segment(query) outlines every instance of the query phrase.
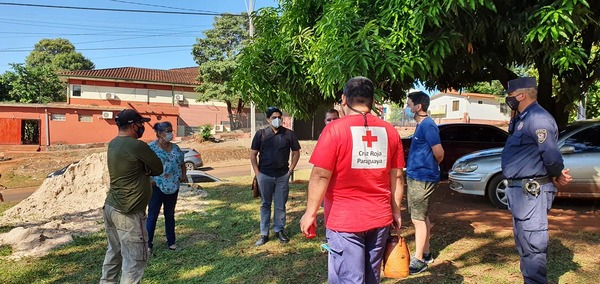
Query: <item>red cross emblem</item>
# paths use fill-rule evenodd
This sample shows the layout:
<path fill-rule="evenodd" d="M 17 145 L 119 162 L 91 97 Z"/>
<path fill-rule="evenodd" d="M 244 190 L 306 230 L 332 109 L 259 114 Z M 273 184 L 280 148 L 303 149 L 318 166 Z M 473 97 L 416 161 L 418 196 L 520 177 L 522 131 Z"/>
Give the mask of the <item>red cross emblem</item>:
<path fill-rule="evenodd" d="M 367 147 L 372 147 L 372 142 L 377 142 L 378 140 L 377 136 L 372 136 L 371 131 L 372 130 L 367 130 L 366 132 L 366 136 L 362 136 L 362 141 L 368 142 L 367 143 Z"/>

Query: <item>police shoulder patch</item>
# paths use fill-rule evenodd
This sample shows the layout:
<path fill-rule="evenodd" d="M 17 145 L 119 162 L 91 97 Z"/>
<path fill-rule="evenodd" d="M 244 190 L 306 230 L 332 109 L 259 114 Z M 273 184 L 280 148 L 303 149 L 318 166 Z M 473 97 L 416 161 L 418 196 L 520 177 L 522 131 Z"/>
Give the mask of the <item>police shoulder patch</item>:
<path fill-rule="evenodd" d="M 538 140 L 538 143 L 544 143 L 547 137 L 547 130 L 545 129 L 537 129 L 535 132 L 537 136 Z"/>

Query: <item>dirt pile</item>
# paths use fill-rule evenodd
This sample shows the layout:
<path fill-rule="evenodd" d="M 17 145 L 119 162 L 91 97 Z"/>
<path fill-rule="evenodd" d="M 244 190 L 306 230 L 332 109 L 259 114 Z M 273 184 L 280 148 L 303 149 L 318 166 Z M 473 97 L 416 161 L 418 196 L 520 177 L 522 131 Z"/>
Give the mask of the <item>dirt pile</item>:
<path fill-rule="evenodd" d="M 101 208 L 104 202 L 108 189 L 109 181 L 109 177 L 106 165 L 106 153 L 95 153 L 83 159 L 78 163 L 70 165 L 64 174 L 46 179 L 39 189 L 29 197 L 5 212 L 0 220 L 0 224 L 31 223 L 38 223 L 57 218 L 69 218 L 70 215 Z"/>
<path fill-rule="evenodd" d="M 54 248 L 72 241 L 72 235 L 81 235 L 99 231 L 103 228 L 102 209 L 109 187 L 109 177 L 105 153 L 95 153 L 68 167 L 64 174 L 51 178 L 46 179 L 40 188 L 29 197 L 5 212 L 0 219 L 0 225 L 19 226 L 4 234 L 0 234 L 0 245 L 8 245 L 12 247 L 13 252 L 10 258 L 19 258 L 27 256 L 41 256 L 45 255 Z M 193 211 L 201 211 L 205 203 L 201 198 L 206 197 L 207 193 L 203 190 L 190 187 L 182 186 L 177 208 L 177 214 Z"/>

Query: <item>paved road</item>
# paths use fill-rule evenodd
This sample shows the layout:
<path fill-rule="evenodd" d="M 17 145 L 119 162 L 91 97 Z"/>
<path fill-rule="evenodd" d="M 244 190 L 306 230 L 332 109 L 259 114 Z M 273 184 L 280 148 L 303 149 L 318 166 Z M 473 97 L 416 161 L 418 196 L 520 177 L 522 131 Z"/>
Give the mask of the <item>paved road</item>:
<path fill-rule="evenodd" d="M 202 169 L 206 171 L 212 175 L 220 178 L 225 179 L 229 177 L 250 175 L 251 171 L 250 163 L 244 165 L 239 165 L 215 168 L 207 167 Z M 3 190 L 2 192 L 5 202 L 20 201 L 26 198 L 32 194 L 39 187 L 29 187 L 27 188 L 19 188 Z M 308 158 L 301 158 L 296 168 L 299 170 L 312 168 L 312 164 L 308 164 Z"/>
<path fill-rule="evenodd" d="M 34 191 L 38 189 L 38 187 L 27 187 L 25 188 L 13 188 L 4 190 L 1 192 L 4 198 L 5 202 L 21 201 L 31 195 Z"/>

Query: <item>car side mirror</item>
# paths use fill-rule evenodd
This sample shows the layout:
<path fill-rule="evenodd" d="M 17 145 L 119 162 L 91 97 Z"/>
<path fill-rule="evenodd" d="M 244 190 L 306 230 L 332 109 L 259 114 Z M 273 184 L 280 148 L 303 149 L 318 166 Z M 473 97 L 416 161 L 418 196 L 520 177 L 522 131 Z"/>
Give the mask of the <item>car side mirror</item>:
<path fill-rule="evenodd" d="M 562 154 L 574 153 L 575 152 L 575 148 L 574 146 L 570 146 L 566 145 L 560 148 L 561 155 Z"/>

